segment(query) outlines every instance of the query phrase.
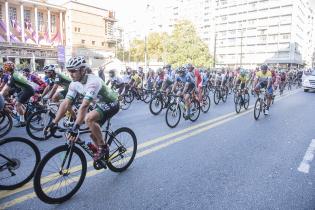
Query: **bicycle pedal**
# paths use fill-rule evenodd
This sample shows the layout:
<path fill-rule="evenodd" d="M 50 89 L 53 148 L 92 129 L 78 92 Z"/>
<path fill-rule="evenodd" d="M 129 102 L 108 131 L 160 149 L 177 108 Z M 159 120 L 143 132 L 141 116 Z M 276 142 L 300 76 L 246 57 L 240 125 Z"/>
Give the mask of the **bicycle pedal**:
<path fill-rule="evenodd" d="M 93 162 L 93 166 L 95 170 L 107 169 L 107 164 L 106 166 L 105 160 L 98 160 L 100 161 L 95 161 Z"/>

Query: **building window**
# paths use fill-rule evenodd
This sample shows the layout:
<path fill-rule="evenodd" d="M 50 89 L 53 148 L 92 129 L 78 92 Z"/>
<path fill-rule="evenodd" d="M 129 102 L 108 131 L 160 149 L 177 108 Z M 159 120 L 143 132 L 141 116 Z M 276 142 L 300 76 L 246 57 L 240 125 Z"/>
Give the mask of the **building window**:
<path fill-rule="evenodd" d="M 289 39 L 290 37 L 290 35 L 288 34 L 283 34 L 283 39 Z"/>
<path fill-rule="evenodd" d="M 80 28 L 78 28 L 78 32 L 80 32 Z"/>
<path fill-rule="evenodd" d="M 3 19 L 2 10 L 2 5 L 0 5 L 0 19 Z"/>
<path fill-rule="evenodd" d="M 9 14 L 10 20 L 17 20 L 17 12 L 16 8 L 12 7 L 10 7 L 9 10 Z"/>
<path fill-rule="evenodd" d="M 27 9 L 25 9 L 24 12 L 24 21 L 28 21 L 26 22 L 31 21 L 31 11 Z"/>
<path fill-rule="evenodd" d="M 105 46 L 105 42 L 102 42 L 102 46 Z"/>
<path fill-rule="evenodd" d="M 92 41 L 92 45 L 95 45 L 95 41 Z"/>
<path fill-rule="evenodd" d="M 76 26 L 74 30 L 75 30 L 76 33 L 77 31 L 77 27 Z"/>
<path fill-rule="evenodd" d="M 43 12 L 38 12 L 38 30 L 42 32 L 44 31 L 44 19 Z"/>
<path fill-rule="evenodd" d="M 54 33 L 56 32 L 56 15 L 52 15 L 51 18 L 51 32 Z"/>
<path fill-rule="evenodd" d="M 85 44 L 85 40 L 81 40 L 81 44 Z"/>

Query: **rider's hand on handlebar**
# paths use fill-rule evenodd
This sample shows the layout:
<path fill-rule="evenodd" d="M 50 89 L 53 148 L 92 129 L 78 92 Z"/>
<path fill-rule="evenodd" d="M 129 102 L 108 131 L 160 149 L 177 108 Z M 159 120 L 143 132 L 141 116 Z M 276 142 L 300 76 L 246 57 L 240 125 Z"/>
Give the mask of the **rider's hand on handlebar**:
<path fill-rule="evenodd" d="M 67 137 L 69 141 L 76 141 L 79 133 L 79 128 L 80 126 L 75 124 L 74 126 L 67 131 L 66 137 Z"/>

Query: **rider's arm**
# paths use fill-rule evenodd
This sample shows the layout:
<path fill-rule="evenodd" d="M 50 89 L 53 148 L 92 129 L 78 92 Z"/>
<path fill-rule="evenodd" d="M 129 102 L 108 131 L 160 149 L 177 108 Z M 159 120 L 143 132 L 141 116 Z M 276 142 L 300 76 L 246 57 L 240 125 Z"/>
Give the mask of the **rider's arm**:
<path fill-rule="evenodd" d="M 53 121 L 56 125 L 61 119 L 62 119 L 67 111 L 71 106 L 72 104 L 72 100 L 68 98 L 66 98 L 60 105 L 55 118 Z"/>
<path fill-rule="evenodd" d="M 52 98 L 52 97 L 55 93 L 58 88 L 59 85 L 58 84 L 54 84 L 48 97 L 48 98 Z"/>
<path fill-rule="evenodd" d="M 53 87 L 49 85 L 47 86 L 46 87 L 43 92 L 42 95 L 43 98 L 52 88 Z"/>
<path fill-rule="evenodd" d="M 86 99 L 83 99 L 83 101 L 78 111 L 77 116 L 75 123 L 75 125 L 81 125 L 84 121 L 84 119 L 88 111 L 89 105 L 90 105 L 90 101 Z"/>
<path fill-rule="evenodd" d="M 9 92 L 10 88 L 8 85 L 5 85 L 3 89 L 2 89 L 0 94 L 4 96 L 7 96 Z"/>

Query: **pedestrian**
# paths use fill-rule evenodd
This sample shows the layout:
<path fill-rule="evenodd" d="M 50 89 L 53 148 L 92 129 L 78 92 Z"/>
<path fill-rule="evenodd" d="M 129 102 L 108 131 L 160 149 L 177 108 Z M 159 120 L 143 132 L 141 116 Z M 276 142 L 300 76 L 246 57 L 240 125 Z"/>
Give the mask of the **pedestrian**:
<path fill-rule="evenodd" d="M 105 80 L 104 67 L 99 67 L 98 74 L 99 78 L 100 77 L 104 82 Z"/>

